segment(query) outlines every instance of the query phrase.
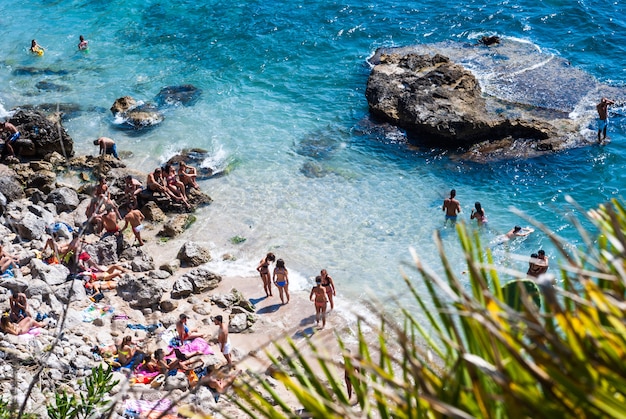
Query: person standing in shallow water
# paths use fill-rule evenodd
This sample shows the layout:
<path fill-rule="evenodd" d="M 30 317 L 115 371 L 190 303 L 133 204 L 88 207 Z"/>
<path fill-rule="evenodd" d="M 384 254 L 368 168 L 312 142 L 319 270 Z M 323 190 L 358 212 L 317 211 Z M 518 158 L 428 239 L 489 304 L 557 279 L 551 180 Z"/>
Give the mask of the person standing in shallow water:
<path fill-rule="evenodd" d="M 320 273 L 322 280 L 322 285 L 325 289 L 327 294 L 328 301 L 330 302 L 330 309 L 333 310 L 334 308 L 334 303 L 333 296 L 336 296 L 336 292 L 334 282 L 332 278 L 328 274 L 326 269 L 322 269 Z"/>
<path fill-rule="evenodd" d="M 316 313 L 316 324 L 319 328 L 320 319 L 322 322 L 322 330 L 326 324 L 326 317 L 325 319 L 327 304 L 327 296 L 325 288 L 322 285 L 322 280 L 321 276 L 316 276 L 316 286 L 313 287 L 310 294 L 310 301 L 314 301 Z"/>
<path fill-rule="evenodd" d="M 289 303 L 290 299 L 288 288 L 289 282 L 288 275 L 288 271 L 285 266 L 283 259 L 278 259 L 276 262 L 276 266 L 273 272 L 273 280 L 279 291 L 279 294 L 282 304 L 285 304 L 284 297 L 284 293 L 287 299 L 287 303 Z"/>
<path fill-rule="evenodd" d="M 80 35 L 79 38 L 78 49 L 81 50 L 87 50 L 88 48 L 88 41 L 86 40 L 85 39 L 83 35 Z"/>
<path fill-rule="evenodd" d="M 608 106 L 614 104 L 615 102 L 606 98 L 602 98 L 600 102 L 596 107 L 599 116 L 598 123 L 598 142 L 600 142 L 606 138 L 609 119 L 608 121 Z M 601 140 L 601 133 L 603 134 L 603 138 Z"/>
<path fill-rule="evenodd" d="M 472 219 L 476 219 L 477 221 L 477 225 L 480 226 L 484 225 L 487 221 L 484 209 L 482 207 L 480 202 L 475 202 L 475 209 L 472 210 L 470 218 Z"/>
<path fill-rule="evenodd" d="M 269 252 L 259 263 L 256 269 L 260 274 L 261 278 L 263 282 L 263 287 L 267 297 L 272 296 L 271 283 L 271 278 L 269 269 L 269 265 L 275 260 L 275 256 L 273 253 Z"/>
<path fill-rule="evenodd" d="M 456 190 L 452 189 L 450 192 L 450 197 L 445 199 L 443 203 L 442 209 L 445 213 L 445 218 L 444 225 L 446 225 L 449 219 L 452 224 L 456 222 L 458 214 L 461 212 L 460 202 L 455 198 L 456 194 Z"/>

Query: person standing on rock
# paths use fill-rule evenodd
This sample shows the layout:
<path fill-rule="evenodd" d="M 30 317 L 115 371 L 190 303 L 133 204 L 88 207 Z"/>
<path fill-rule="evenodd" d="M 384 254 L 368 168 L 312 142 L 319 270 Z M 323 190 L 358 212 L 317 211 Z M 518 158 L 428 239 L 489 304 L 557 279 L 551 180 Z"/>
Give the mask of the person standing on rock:
<path fill-rule="evenodd" d="M 606 139 L 608 123 L 609 123 L 608 116 L 608 106 L 614 104 L 615 102 L 606 98 L 602 98 L 600 102 L 596 107 L 599 116 L 598 125 L 598 140 L 599 144 L 602 140 Z M 603 138 L 601 140 L 601 133 L 603 134 Z"/>
<path fill-rule="evenodd" d="M 118 156 L 116 144 L 114 140 L 107 137 L 100 137 L 93 141 L 94 145 L 99 145 L 99 154 L 104 157 L 105 154 L 113 155 L 114 158 L 120 160 L 119 156 Z"/>
<path fill-rule="evenodd" d="M 443 203 L 442 209 L 445 213 L 445 218 L 444 224 L 445 226 L 449 219 L 452 225 L 456 222 L 458 214 L 462 211 L 461 210 L 460 202 L 455 198 L 456 194 L 456 190 L 452 189 L 450 192 L 450 197 L 445 199 Z"/>
<path fill-rule="evenodd" d="M 15 155 L 15 152 L 13 147 L 13 143 L 19 139 L 21 135 L 18 129 L 12 124 L 8 122 L 4 122 L 2 125 L 1 130 L 9 134 L 8 140 L 7 138 L 4 143 L 4 148 L 2 151 L 2 156 Z"/>
<path fill-rule="evenodd" d="M 228 334 L 228 329 L 226 324 L 224 324 L 222 315 L 218 315 L 212 318 L 215 325 L 219 326 L 218 335 L 218 343 L 220 347 L 220 350 L 224 356 L 227 362 L 228 368 L 232 367 L 232 358 L 230 353 L 231 351 L 231 345 Z"/>
<path fill-rule="evenodd" d="M 139 232 L 143 229 L 143 225 L 141 224 L 145 217 L 138 209 L 134 209 L 129 212 L 124 216 L 125 223 L 121 231 L 125 231 L 129 224 L 130 224 L 133 233 L 136 239 L 139 243 L 139 246 L 143 246 L 144 243 Z"/>

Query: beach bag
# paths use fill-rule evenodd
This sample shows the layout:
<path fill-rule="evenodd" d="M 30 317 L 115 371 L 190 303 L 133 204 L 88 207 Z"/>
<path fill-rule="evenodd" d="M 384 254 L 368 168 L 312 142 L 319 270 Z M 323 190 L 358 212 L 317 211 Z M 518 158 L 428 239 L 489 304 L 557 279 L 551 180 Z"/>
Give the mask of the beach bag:
<path fill-rule="evenodd" d="M 48 233 L 56 237 L 62 237 L 68 239 L 72 239 L 73 228 L 69 224 L 62 222 L 58 222 L 48 226 Z"/>
<path fill-rule="evenodd" d="M 150 384 L 152 388 L 156 388 L 154 389 L 161 387 L 165 381 L 165 377 L 166 378 L 164 374 L 160 374 L 154 378 Z"/>

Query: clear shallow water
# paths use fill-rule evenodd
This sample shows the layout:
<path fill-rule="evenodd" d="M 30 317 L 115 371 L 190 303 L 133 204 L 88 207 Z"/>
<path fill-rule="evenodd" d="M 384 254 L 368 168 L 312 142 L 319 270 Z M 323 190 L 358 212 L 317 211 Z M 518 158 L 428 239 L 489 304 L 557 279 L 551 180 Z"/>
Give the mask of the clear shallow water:
<path fill-rule="evenodd" d="M 589 147 L 542 158 L 482 165 L 457 161 L 438 151 L 410 149 L 391 138 L 363 134 L 361 127 L 368 112 L 364 92 L 369 69 L 364 60 L 378 47 L 451 41 L 472 43 L 482 34 L 494 34 L 531 43 L 543 52 L 562 58 L 604 84 L 623 86 L 626 75 L 622 66 L 626 42 L 625 6 L 621 3 L 544 1 L 452 2 L 443 7 L 439 1 L 332 2 L 316 1 L 289 4 L 247 1 L 169 2 L 134 1 L 36 1 L 17 4 L 0 3 L 0 105 L 6 109 L 16 105 L 63 102 L 80 104 L 82 111 L 65 123 L 79 153 L 94 153 L 91 141 L 102 134 L 115 138 L 121 150 L 133 153 L 127 163 L 147 172 L 183 147 L 199 147 L 210 151 L 210 167 L 234 167 L 228 175 L 201 183 L 215 203 L 201 211 L 192 235 L 219 255 L 226 252 L 236 255 L 237 262 L 216 262 L 216 268 L 231 274 L 253 274 L 258 259 L 270 249 L 285 259 L 298 288 L 307 289 L 320 268 L 327 268 L 338 285 L 341 307 L 351 307 L 370 290 L 387 295 L 403 294 L 399 266 L 410 259 L 409 246 L 438 271 L 438 257 L 432 241 L 433 232 L 442 226 L 441 202 L 451 188 L 456 188 L 466 221 L 474 201 L 480 201 L 487 212 L 490 231 L 483 233 L 485 242 L 524 221 L 507 210 L 511 205 L 540 220 L 577 246 L 578 236 L 566 217 L 576 213 L 563 199 L 570 194 L 586 209 L 622 194 L 626 161 L 626 119 L 614 118 L 609 132 L 613 142 L 607 147 Z M 139 135 L 116 129 L 108 109 L 116 98 L 127 95 L 150 102 L 163 86 L 192 83 L 204 91 L 196 106 L 169 109 L 161 127 Z M 525 264 L 509 257 L 505 250 L 525 256 L 544 246 L 556 266 L 555 253 L 543 234 L 536 233 L 525 240 L 496 249 L 496 258 L 506 265 L 525 271 Z M 460 272 L 464 269 L 454 231 L 444 228 L 442 237 Z M 66 74 L 24 76 L 13 74 L 16 67 L 30 67 L 66 70 Z M 63 92 L 39 91 L 34 85 L 44 80 L 70 88 Z M 47 49 L 43 57 L 32 57 L 27 51 L 32 37 Z M 575 111 L 593 117 L 594 98 L 587 98 Z M 75 51 L 81 33 L 91 42 L 88 54 Z M 239 234 L 248 240 L 235 246 L 229 239 Z M 323 173 L 321 177 L 305 176 L 314 172 Z"/>

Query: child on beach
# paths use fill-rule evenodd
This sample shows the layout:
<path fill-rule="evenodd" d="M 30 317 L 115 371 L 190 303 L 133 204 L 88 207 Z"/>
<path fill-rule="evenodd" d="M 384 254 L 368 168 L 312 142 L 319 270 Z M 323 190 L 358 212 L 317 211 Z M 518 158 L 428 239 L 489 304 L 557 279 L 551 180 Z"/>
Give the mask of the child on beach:
<path fill-rule="evenodd" d="M 271 280 L 269 270 L 269 265 L 275 260 L 275 256 L 273 253 L 269 252 L 259 263 L 256 269 L 260 274 L 263 284 L 264 290 L 266 294 L 266 297 L 272 296 L 271 285 Z"/>
<path fill-rule="evenodd" d="M 316 323 L 319 328 L 320 318 L 322 321 L 322 330 L 326 324 L 326 317 L 325 319 L 327 304 L 327 296 L 326 289 L 322 285 L 322 277 L 317 275 L 316 280 L 316 285 L 312 289 L 310 295 L 310 301 L 314 301 L 315 305 L 316 313 Z"/>
<path fill-rule="evenodd" d="M 285 304 L 284 297 L 284 293 L 287 299 L 287 303 L 289 303 L 290 299 L 288 288 L 289 282 L 288 275 L 288 271 L 285 266 L 284 260 L 279 258 L 276 262 L 276 266 L 273 272 L 273 281 L 279 290 L 279 294 L 282 304 Z"/>

